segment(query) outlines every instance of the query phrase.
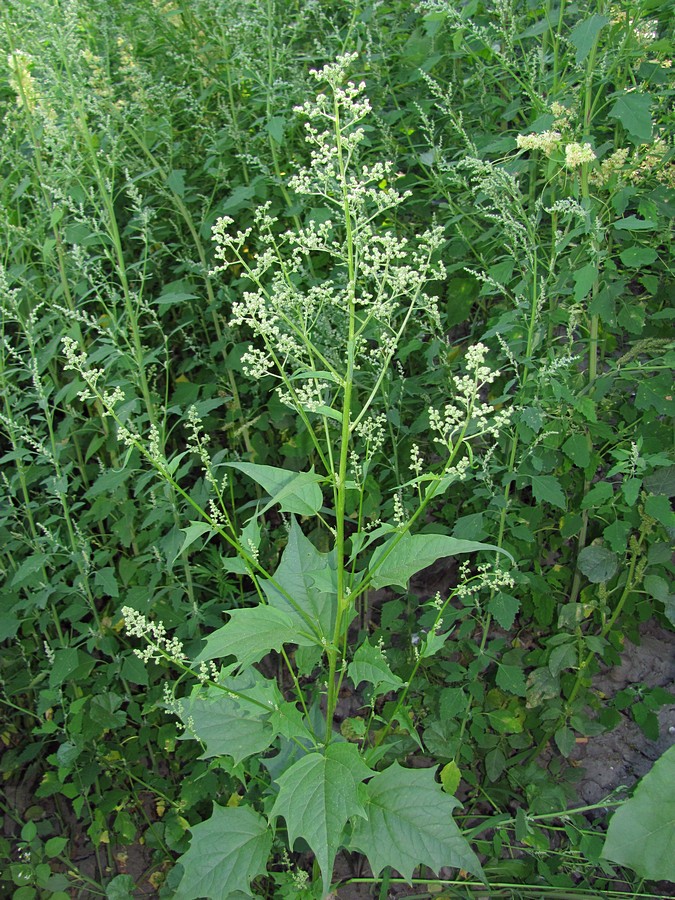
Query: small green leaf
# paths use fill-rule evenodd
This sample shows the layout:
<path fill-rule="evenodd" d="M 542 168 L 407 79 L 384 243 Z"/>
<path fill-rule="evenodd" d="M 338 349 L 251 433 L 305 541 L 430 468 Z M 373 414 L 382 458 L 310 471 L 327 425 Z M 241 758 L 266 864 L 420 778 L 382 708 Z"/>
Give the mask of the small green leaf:
<path fill-rule="evenodd" d="M 577 664 L 578 656 L 575 644 L 566 642 L 553 648 L 549 657 L 548 666 L 552 676 L 557 677 L 565 668 L 574 668 Z"/>
<path fill-rule="evenodd" d="M 250 897 L 250 883 L 252 879 L 264 873 L 271 849 L 273 834 L 266 821 L 249 807 L 221 807 L 215 804 L 212 816 L 207 820 L 191 827 L 192 837 L 190 849 L 177 860 L 183 867 L 183 875 L 173 900 L 197 900 L 202 897 L 211 900 L 227 900 L 238 892 Z"/>
<path fill-rule="evenodd" d="M 184 540 L 179 552 L 179 555 L 185 551 L 193 543 L 207 533 L 215 533 L 215 532 L 211 525 L 204 522 L 191 522 L 189 526 L 180 530 L 184 532 L 185 536 Z"/>
<path fill-rule="evenodd" d="M 321 553 L 306 537 L 293 517 L 286 547 L 283 552 L 281 560 L 274 574 L 274 583 L 266 579 L 260 581 L 271 607 L 284 611 L 295 624 L 298 645 L 311 647 L 316 641 L 315 632 L 329 640 L 334 628 L 336 588 L 335 553 Z"/>
<path fill-rule="evenodd" d="M 389 691 L 398 689 L 403 683 L 401 679 L 391 671 L 382 651 L 377 646 L 373 648 L 367 640 L 355 651 L 353 660 L 348 669 L 348 674 L 354 685 L 358 689 L 359 685 L 365 681 L 373 686 L 375 696 Z"/>
<path fill-rule="evenodd" d="M 454 795 L 458 788 L 461 780 L 461 770 L 454 760 L 446 764 L 442 769 L 440 773 L 441 782 L 443 789 L 447 794 Z"/>
<path fill-rule="evenodd" d="M 133 878 L 129 875 L 124 874 L 115 876 L 106 886 L 106 895 L 107 900 L 133 900 L 136 885 Z"/>
<path fill-rule="evenodd" d="M 282 145 L 284 138 L 285 119 L 280 116 L 272 116 L 267 123 L 267 130 L 272 139 L 278 145 Z"/>
<path fill-rule="evenodd" d="M 598 275 L 598 267 L 594 264 L 590 263 L 573 272 L 573 277 L 575 284 L 574 295 L 576 303 L 580 303 L 589 293 Z"/>
<path fill-rule="evenodd" d="M 583 548 L 579 554 L 577 561 L 578 569 L 593 583 L 600 583 L 605 582 L 612 578 L 618 569 L 619 560 L 616 554 L 604 547 L 593 545 Z"/>
<path fill-rule="evenodd" d="M 185 169 L 172 170 L 166 180 L 166 183 L 170 190 L 175 193 L 178 197 L 183 198 L 185 191 L 185 183 L 184 179 L 185 173 Z"/>
<path fill-rule="evenodd" d="M 566 498 L 561 488 L 559 480 L 553 475 L 530 475 L 526 476 L 531 480 L 533 495 L 538 502 L 547 502 L 561 509 L 566 509 Z"/>
<path fill-rule="evenodd" d="M 608 115 L 619 120 L 634 141 L 634 143 L 649 143 L 652 139 L 651 96 L 646 93 L 632 92 L 619 95 Z"/>
<path fill-rule="evenodd" d="M 488 610 L 502 629 L 508 631 L 512 628 L 517 614 L 520 608 L 520 600 L 512 596 L 499 591 L 492 597 L 488 603 Z"/>
<path fill-rule="evenodd" d="M 566 727 L 562 727 L 557 729 L 554 735 L 555 742 L 562 756 L 568 758 L 576 743 L 574 734 L 570 728 Z"/>
<path fill-rule="evenodd" d="M 47 857 L 52 858 L 60 855 L 65 849 L 68 843 L 68 838 L 64 837 L 52 837 L 45 844 L 45 853 Z"/>
<path fill-rule="evenodd" d="M 632 268 L 639 268 L 643 266 L 649 265 L 657 259 L 658 254 L 653 248 L 639 247 L 629 247 L 620 253 L 621 262 L 626 266 Z"/>
<path fill-rule="evenodd" d="M 523 670 L 518 666 L 502 664 L 498 664 L 496 679 L 496 683 L 502 690 L 520 697 L 525 697 L 527 692 L 525 679 Z"/>
<path fill-rule="evenodd" d="M 206 646 L 194 661 L 198 663 L 209 660 L 235 656 L 240 668 L 245 668 L 259 661 L 271 650 L 279 651 L 285 643 L 298 643 L 298 639 L 307 639 L 306 633 L 302 636 L 297 634 L 296 622 L 285 612 L 269 606 L 261 605 L 256 607 L 230 610 L 230 619 L 226 625 L 209 635 L 206 640 Z"/>
<path fill-rule="evenodd" d="M 276 467 L 240 462 L 227 462 L 227 466 L 240 470 L 262 486 L 272 499 L 261 511 L 261 515 L 273 506 L 279 504 L 281 511 L 302 515 L 315 515 L 322 506 L 323 498 L 319 484 L 323 481 L 322 477 L 314 472 L 296 472 Z"/>
<path fill-rule="evenodd" d="M 616 220 L 613 224 L 614 229 L 634 231 L 637 230 L 653 230 L 657 228 L 657 223 L 655 220 L 641 219 L 633 215 Z"/>
<path fill-rule="evenodd" d="M 119 590 L 115 574 L 115 569 L 110 566 L 96 570 L 94 577 L 94 584 L 101 588 L 104 596 L 115 598 L 119 597 Z"/>
<path fill-rule="evenodd" d="M 620 520 L 616 520 L 603 530 L 603 538 L 609 545 L 614 552 L 618 554 L 623 554 L 628 546 L 628 539 L 632 529 L 630 523 Z"/>
<path fill-rule="evenodd" d="M 565 442 L 562 447 L 562 450 L 575 465 L 581 468 L 585 468 L 590 463 L 590 452 L 588 440 L 584 434 L 572 434 Z"/>
<path fill-rule="evenodd" d="M 445 792 L 435 780 L 433 769 L 406 769 L 395 763 L 384 771 L 373 776 L 365 788 L 367 818 L 356 821 L 352 835 L 351 847 L 365 854 L 376 878 L 387 865 L 397 870 L 409 882 L 417 865 L 426 865 L 437 873 L 443 867 L 449 866 L 463 869 L 484 880 L 484 876 L 480 863 L 452 818 L 452 810 L 460 804 Z"/>
<path fill-rule="evenodd" d="M 366 816 L 359 796 L 358 785 L 372 773 L 362 760 L 355 745 L 346 743 L 333 742 L 321 753 L 310 753 L 291 765 L 277 780 L 280 790 L 270 816 L 270 820 L 282 815 L 286 822 L 291 848 L 299 837 L 303 838 L 313 850 L 322 873 L 324 894 L 329 891 L 335 857 L 341 843 L 344 829 L 348 819 L 354 816 Z"/>
<path fill-rule="evenodd" d="M 622 492 L 626 501 L 629 506 L 633 506 L 638 498 L 642 483 L 641 479 L 635 478 L 626 478 L 622 484 Z"/>
<path fill-rule="evenodd" d="M 437 633 L 435 630 L 430 630 L 426 636 L 420 647 L 420 656 L 425 659 L 434 656 L 445 644 L 452 632 Z"/>
<path fill-rule="evenodd" d="M 467 541 L 440 534 L 420 534 L 412 535 L 407 532 L 402 535 L 395 535 L 375 550 L 369 567 L 372 574 L 372 586 L 377 589 L 391 585 L 399 585 L 405 589 L 411 577 L 440 558 L 487 550 L 502 553 L 512 559 L 511 555 L 496 546 L 475 541 Z"/>
<path fill-rule="evenodd" d="M 675 747 L 671 747 L 661 757 L 639 783 L 633 797 L 624 803 L 614 814 L 610 822 L 602 854 L 604 858 L 631 868 L 642 878 L 675 882 Z"/>
<path fill-rule="evenodd" d="M 665 528 L 671 528 L 675 527 L 675 514 L 671 507 L 669 498 L 664 495 L 656 495 L 652 494 L 647 497 L 645 501 L 645 512 L 662 524 Z"/>
<path fill-rule="evenodd" d="M 503 752 L 499 747 L 495 747 L 486 754 L 485 761 L 485 768 L 488 779 L 492 782 L 496 781 L 504 770 L 506 766 L 506 758 Z"/>

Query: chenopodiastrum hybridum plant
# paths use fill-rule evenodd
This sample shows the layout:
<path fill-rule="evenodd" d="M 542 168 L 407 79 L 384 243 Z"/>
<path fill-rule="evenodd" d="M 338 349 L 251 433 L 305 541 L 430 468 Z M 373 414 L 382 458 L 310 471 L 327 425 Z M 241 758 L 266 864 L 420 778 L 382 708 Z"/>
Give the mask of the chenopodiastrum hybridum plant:
<path fill-rule="evenodd" d="M 175 896 L 180 900 L 252 895 L 251 881 L 264 873 L 275 840 L 292 849 L 301 837 L 315 854 L 316 889 L 322 897 L 330 892 L 335 856 L 341 847 L 365 854 L 375 875 L 390 866 L 410 880 L 416 866 L 457 867 L 483 878 L 482 866 L 451 817 L 458 802 L 437 783 L 433 769 L 406 768 L 394 760 L 403 741 L 422 747 L 406 703 L 420 664 L 441 650 L 452 633 L 443 627 L 443 613 L 461 588 L 431 602 L 433 626 L 413 649 L 405 680 L 391 670 L 385 651 L 352 626 L 370 590 L 396 586 L 405 590 L 411 577 L 440 558 L 484 551 L 502 560 L 497 547 L 419 530 L 428 505 L 464 477 L 473 464 L 472 442 L 494 439 L 509 417 L 484 401 L 484 390 L 498 375 L 485 364 L 486 348 L 479 344 L 467 351 L 464 374 L 450 379 L 448 402 L 428 414 L 436 451 L 427 463 L 416 444 L 400 468 L 411 476 L 391 493 L 390 521 L 368 522 L 363 512 L 366 474 L 392 468 L 382 395 L 402 339 L 414 329 L 438 334 L 437 312 L 424 287 L 445 273 L 437 255 L 443 238 L 436 226 L 410 241 L 395 232 L 396 212 L 408 195 L 397 190 L 392 165 L 365 162 L 363 121 L 371 110 L 362 85 L 345 80 L 356 57 L 348 55 L 312 74 L 326 87 L 302 107 L 312 159 L 288 184 L 315 207 L 300 228 L 282 234 L 269 205 L 259 207 L 252 226 L 239 231 L 231 218 L 220 218 L 214 229 L 215 252 L 224 273 L 232 266 L 239 280 L 231 280 L 232 323 L 249 329 L 253 340 L 242 362 L 250 378 L 273 378 L 281 401 L 297 413 L 310 438 L 318 468 L 298 472 L 231 459 L 222 451 L 212 454 L 199 416 L 191 412 L 186 453 L 167 461 L 157 425 L 146 438 L 135 428 L 121 390 L 102 387 L 106 374 L 92 367 L 71 337 L 64 340 L 67 362 L 115 421 L 123 444 L 136 449 L 195 510 L 198 518 L 185 528 L 184 549 L 196 540 L 222 540 L 225 570 L 246 578 L 252 589 L 250 605 L 229 611 L 226 625 L 207 636 L 203 650 L 192 661 L 162 627 L 127 606 L 122 611 L 129 635 L 145 639 L 144 660 L 164 659 L 198 682 L 187 697 L 167 691 L 167 708 L 183 722 L 185 737 L 201 741 L 206 759 L 229 757 L 243 788 L 236 805 L 215 805 L 211 819 L 193 827 L 191 848 L 179 859 L 185 871 Z M 267 495 L 241 529 L 228 499 L 227 480 L 237 475 L 253 480 Z M 289 536 L 275 572 L 267 571 L 260 550 L 266 514 L 275 507 L 284 518 Z M 185 454 L 197 453 L 211 496 L 201 505 L 175 476 Z M 361 697 L 365 713 L 355 731 L 335 728 L 340 693 L 349 687 Z M 474 585 L 493 589 L 510 581 L 507 571 L 481 568 Z M 279 660 L 278 677 L 269 677 L 268 657 L 273 652 Z M 241 763 L 261 759 L 253 774 Z M 319 535 L 320 550 L 306 534 Z"/>

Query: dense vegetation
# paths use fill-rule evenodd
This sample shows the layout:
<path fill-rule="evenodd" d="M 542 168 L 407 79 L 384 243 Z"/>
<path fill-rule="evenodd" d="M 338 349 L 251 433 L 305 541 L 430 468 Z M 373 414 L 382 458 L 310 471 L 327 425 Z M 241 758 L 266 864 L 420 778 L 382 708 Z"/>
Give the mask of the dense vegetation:
<path fill-rule="evenodd" d="M 662 897 L 659 879 L 672 879 L 673 749 L 665 754 L 637 788 L 583 807 L 574 750 L 631 714 L 649 741 L 658 737 L 658 711 L 671 695 L 638 685 L 612 699 L 594 690 L 593 675 L 616 664 L 647 621 L 672 629 L 675 607 L 669 588 L 675 471 L 672 456 L 672 222 L 675 192 L 671 63 L 675 14 L 671 0 L 578 3 L 547 0 L 363 0 L 4 0 L 0 13 L 6 60 L 0 72 L 1 157 L 0 526 L 0 688 L 4 833 L 0 840 L 0 890 L 18 900 L 41 897 L 290 898 L 352 897 L 369 884 L 374 897 Z"/>

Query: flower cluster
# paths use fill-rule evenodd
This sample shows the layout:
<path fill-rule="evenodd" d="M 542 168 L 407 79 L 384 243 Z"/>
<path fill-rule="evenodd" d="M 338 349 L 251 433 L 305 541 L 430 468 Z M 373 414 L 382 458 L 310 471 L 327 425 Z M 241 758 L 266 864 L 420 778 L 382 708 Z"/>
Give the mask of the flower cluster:
<path fill-rule="evenodd" d="M 416 310 L 437 329 L 439 317 L 435 301 L 423 293 L 426 282 L 444 275 L 443 263 L 433 260 L 444 240 L 442 229 L 434 226 L 411 242 L 380 223 L 410 195 L 394 187 L 398 176 L 389 162 L 364 162 L 362 121 L 370 111 L 370 103 L 364 95 L 365 84 L 346 81 L 346 72 L 357 56 L 348 54 L 312 74 L 329 88 L 296 109 L 306 117 L 306 139 L 311 148 L 309 163 L 288 180 L 295 193 L 318 199 L 319 212 L 295 230 L 281 233 L 268 204 L 257 209 L 253 226 L 238 231 L 231 217 L 220 218 L 212 231 L 219 271 L 235 265 L 246 283 L 232 305 L 231 324 L 249 328 L 259 342 L 250 346 L 242 359 L 245 372 L 255 379 L 271 375 L 280 381 L 278 392 L 283 403 L 314 413 L 330 406 L 333 393 L 345 384 L 348 339 L 354 348 L 352 369 L 383 370 L 393 358 L 402 330 Z M 316 254 L 321 254 L 322 276 L 319 282 L 313 275 Z M 356 331 L 349 338 L 349 316 L 356 317 Z"/>
<path fill-rule="evenodd" d="M 565 165 L 569 168 L 576 168 L 582 165 L 590 163 L 596 159 L 596 155 L 590 144 L 586 142 L 582 144 L 574 142 L 566 145 L 565 150 Z"/>
<path fill-rule="evenodd" d="M 428 409 L 431 428 L 436 434 L 435 441 L 444 444 L 451 452 L 457 439 L 461 439 L 470 429 L 473 435 L 490 434 L 496 437 L 510 418 L 510 411 L 495 411 L 493 406 L 480 400 L 480 395 L 483 388 L 493 383 L 500 374 L 499 370 L 492 370 L 484 364 L 488 350 L 485 345 L 478 343 L 467 350 L 465 363 L 467 374 L 452 377 L 453 400 L 440 411 L 432 407 Z"/>
<path fill-rule="evenodd" d="M 550 130 L 541 133 L 521 134 L 517 135 L 516 142 L 518 149 L 525 150 L 541 150 L 545 155 L 550 156 L 556 151 L 561 144 L 562 140 L 562 135 L 560 131 L 554 130 Z"/>
<path fill-rule="evenodd" d="M 162 623 L 152 623 L 141 613 L 131 607 L 125 606 L 122 610 L 126 633 L 131 636 L 142 638 L 148 643 L 145 650 L 134 649 L 134 654 L 145 663 L 152 661 L 160 661 L 166 658 L 177 661 L 183 661 L 188 658 L 183 651 L 182 643 L 175 638 L 169 638 Z"/>

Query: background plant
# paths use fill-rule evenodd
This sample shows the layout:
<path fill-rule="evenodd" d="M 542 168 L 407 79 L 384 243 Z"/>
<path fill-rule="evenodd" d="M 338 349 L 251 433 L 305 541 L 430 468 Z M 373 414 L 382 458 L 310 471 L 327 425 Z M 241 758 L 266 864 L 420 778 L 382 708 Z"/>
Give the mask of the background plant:
<path fill-rule="evenodd" d="M 382 217 L 383 230 L 410 240 L 434 226 L 444 240 L 435 257 L 447 274 L 424 288 L 435 299 L 441 326 L 412 329 L 400 343 L 371 403 L 394 465 L 385 467 L 365 433 L 353 447 L 367 462 L 345 495 L 346 539 L 365 522 L 412 515 L 429 482 L 408 485 L 412 452 L 440 473 L 443 447 L 431 441 L 428 408 L 443 409 L 470 345 L 488 346 L 490 405 L 512 411 L 500 438 L 473 436 L 475 466 L 429 502 L 412 527 L 503 547 L 517 559 L 516 586 L 452 601 L 442 615 L 453 641 L 420 664 L 404 703 L 427 752 L 470 791 L 462 823 L 517 802 L 529 817 L 562 811 L 575 785 L 562 761 L 577 736 L 615 724 L 625 698 L 606 708 L 589 681 L 599 665 L 613 665 L 639 625 L 672 609 L 669 592 L 670 334 L 671 115 L 669 111 L 672 10 L 648 2 L 554 13 L 544 4 L 423 4 L 419 8 L 298 4 L 241 5 L 236 27 L 219 5 L 88 3 L 8 3 L 1 13 L 8 58 L 0 89 L 3 108 L 3 508 L 3 733 L 3 770 L 9 783 L 42 784 L 31 808 L 8 792 L 7 812 L 36 822 L 22 841 L 33 856 L 26 864 L 8 847 L 16 891 L 63 890 L 65 863 L 38 848 L 78 817 L 99 857 L 99 870 L 80 865 L 81 877 L 105 882 L 107 865 L 131 883 L 113 849 L 143 839 L 167 862 L 188 848 L 187 825 L 208 818 L 214 795 L 224 803 L 240 790 L 228 763 L 194 760 L 199 751 L 158 707 L 167 663 L 140 664 L 119 625 L 124 604 L 160 621 L 196 655 L 201 637 L 223 625 L 222 611 L 250 605 L 253 581 L 191 505 L 208 510 L 212 492 L 187 413 L 193 405 L 210 440 L 216 484 L 227 470 L 226 501 L 237 546 L 246 522 L 267 503 L 267 489 L 224 462 L 256 464 L 327 475 L 311 433 L 318 414 L 279 403 L 273 378 L 242 378 L 242 357 L 251 343 L 264 350 L 246 324 L 231 324 L 231 303 L 241 301 L 245 273 L 272 239 L 322 224 L 316 202 L 290 190 L 285 181 L 308 158 L 300 118 L 291 111 L 312 89 L 307 71 L 355 48 L 373 108 L 360 147 L 367 164 L 390 158 L 398 178 L 382 185 L 412 194 Z M 452 565 L 438 584 L 414 579 L 411 589 L 358 597 L 360 634 L 385 645 L 390 670 L 405 682 L 438 611 L 418 603 L 438 586 L 445 599 L 460 582 Z M 514 875 L 505 858 L 499 864 L 506 880 L 556 879 L 610 891 L 597 872 L 597 837 L 581 843 L 590 867 L 582 877 L 574 867 L 570 833 L 527 831 L 520 822 L 516 846 L 540 853 Z M 87 382 L 63 371 L 59 340 L 66 333 L 88 354 L 88 367 L 102 368 L 101 391 L 123 391 L 122 423 L 153 439 L 156 458 L 179 461 L 168 484 L 138 447 L 121 448 L 100 401 L 78 398 Z M 212 224 L 226 214 L 247 230 L 263 203 L 272 222 L 263 241 L 253 231 L 237 267 L 213 275 Z M 288 538 L 274 505 L 257 518 L 259 563 L 273 573 Z M 303 292 L 337 270 L 324 250 L 294 279 Z M 639 723 L 653 738 L 661 696 L 639 697 Z M 304 531 L 320 553 L 328 550 L 334 521 Z M 418 754 L 409 725 L 397 723 L 398 754 Z M 506 851 L 496 840 L 479 845 L 486 866 Z M 538 754 L 552 736 L 557 753 L 545 766 Z M 353 394 L 362 403 L 368 366 Z M 322 398 L 332 402 L 338 388 L 327 381 Z M 336 419 L 322 431 L 336 442 Z M 346 733 L 364 726 L 351 714 Z"/>

